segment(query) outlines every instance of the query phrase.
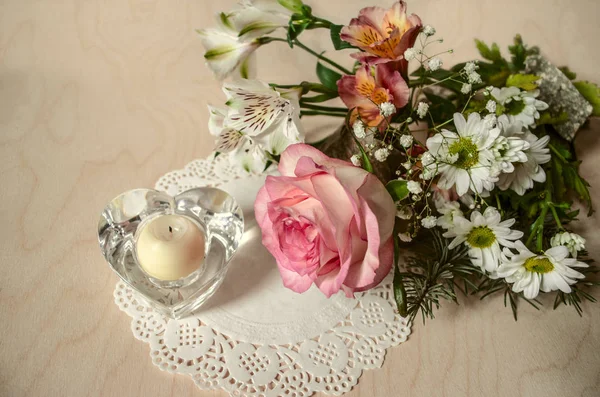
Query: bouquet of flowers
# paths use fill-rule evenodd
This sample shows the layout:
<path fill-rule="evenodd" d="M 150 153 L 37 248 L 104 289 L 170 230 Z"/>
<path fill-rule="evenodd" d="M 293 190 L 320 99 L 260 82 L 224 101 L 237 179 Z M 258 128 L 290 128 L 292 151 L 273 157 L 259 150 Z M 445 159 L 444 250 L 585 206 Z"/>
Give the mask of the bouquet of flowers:
<path fill-rule="evenodd" d="M 239 9 L 218 15 L 218 28 L 200 30 L 207 64 L 219 79 L 235 77 L 222 86 L 227 98 L 225 107 L 210 107 L 209 131 L 216 137 L 216 155 L 228 155 L 249 172 L 270 172 L 276 163 L 278 174 L 268 176 L 255 201 L 255 214 L 262 231 L 263 244 L 275 258 L 285 286 L 301 294 L 314 284 L 328 297 L 342 290 L 348 295 L 374 287 L 393 271 L 395 296 L 400 314 L 413 319 L 420 311 L 425 321 L 442 300 L 457 301 L 457 291 L 484 297 L 501 293 L 517 319 L 517 303 L 521 299 L 538 308 L 540 292 L 555 295 L 555 308 L 563 304 L 573 306 L 581 315 L 583 300 L 596 301 L 585 288 L 597 284 L 587 278 L 595 269 L 586 258 L 585 239 L 571 231 L 580 211 L 574 208 L 574 198 L 583 203 L 589 216 L 593 210 L 587 183 L 580 175 L 571 139 L 590 115 L 600 116 L 600 90 L 595 84 L 576 80 L 576 75 L 567 68 L 557 68 L 517 36 L 509 49 L 510 59 L 504 58 L 498 46 L 475 41 L 482 58 L 444 69 L 450 49 L 444 49 L 434 27 L 423 24 L 418 15 L 408 14 L 405 1 L 396 1 L 390 8 L 364 7 L 348 25 L 338 25 L 317 16 L 300 0 L 245 1 Z M 316 82 L 283 85 L 248 79 L 248 56 L 270 42 L 305 50 L 316 57 Z M 343 127 L 329 138 L 314 144 L 305 144 L 301 118 L 315 115 L 339 117 Z M 326 30 L 335 50 L 348 51 L 351 66 L 343 66 L 302 43 L 302 32 L 316 29 Z M 347 107 L 328 106 L 338 97 Z"/>

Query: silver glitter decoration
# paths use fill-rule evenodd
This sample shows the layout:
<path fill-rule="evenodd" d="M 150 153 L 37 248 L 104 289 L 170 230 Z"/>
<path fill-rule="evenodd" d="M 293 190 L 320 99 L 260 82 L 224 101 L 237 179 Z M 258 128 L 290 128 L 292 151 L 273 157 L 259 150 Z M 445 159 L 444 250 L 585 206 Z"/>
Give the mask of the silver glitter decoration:
<path fill-rule="evenodd" d="M 541 55 L 531 55 L 526 58 L 526 72 L 535 74 L 541 78 L 538 81 L 540 93 L 539 99 L 547 103 L 554 113 L 566 112 L 569 118 L 567 122 L 554 125 L 554 127 L 561 136 L 569 141 L 573 140 L 577 131 L 592 113 L 592 107 L 579 92 L 563 72 Z"/>

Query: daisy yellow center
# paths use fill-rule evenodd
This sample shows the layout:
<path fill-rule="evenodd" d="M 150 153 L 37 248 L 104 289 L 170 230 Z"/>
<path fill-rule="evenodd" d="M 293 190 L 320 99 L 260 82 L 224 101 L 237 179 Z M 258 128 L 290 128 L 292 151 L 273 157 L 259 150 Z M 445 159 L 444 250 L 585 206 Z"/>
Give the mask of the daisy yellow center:
<path fill-rule="evenodd" d="M 506 112 L 511 115 L 517 115 L 521 113 L 525 108 L 526 106 L 523 100 L 514 100 L 505 105 L 506 109 Z"/>
<path fill-rule="evenodd" d="M 525 260 L 524 266 L 529 272 L 542 273 L 540 274 L 551 272 L 554 268 L 554 266 L 548 258 L 542 257 L 544 258 L 536 257 L 532 257 Z"/>
<path fill-rule="evenodd" d="M 468 169 L 472 167 L 478 163 L 479 159 L 479 153 L 477 145 L 469 138 L 463 137 L 460 138 L 449 146 L 449 153 L 452 155 L 458 155 L 458 159 L 454 164 L 457 168 Z"/>
<path fill-rule="evenodd" d="M 480 226 L 472 229 L 469 233 L 467 237 L 467 241 L 472 247 L 477 248 L 487 248 L 491 246 L 496 240 L 495 234 L 489 227 L 485 226 Z"/>

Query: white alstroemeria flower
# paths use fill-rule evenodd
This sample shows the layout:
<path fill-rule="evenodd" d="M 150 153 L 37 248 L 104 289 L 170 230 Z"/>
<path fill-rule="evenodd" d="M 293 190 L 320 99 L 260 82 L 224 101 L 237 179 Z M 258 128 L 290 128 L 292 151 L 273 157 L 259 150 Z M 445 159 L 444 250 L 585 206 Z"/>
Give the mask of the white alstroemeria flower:
<path fill-rule="evenodd" d="M 529 91 L 522 91 L 516 87 L 505 87 L 501 88 L 495 88 L 491 89 L 490 94 L 497 102 L 505 107 L 505 112 L 511 121 L 520 121 L 524 126 L 529 127 L 535 125 L 535 120 L 540 117 L 539 111 L 547 110 L 548 106 L 545 102 L 536 99 L 539 94 L 539 90 Z"/>
<path fill-rule="evenodd" d="M 204 57 L 209 68 L 219 80 L 223 80 L 239 67 L 243 69 L 243 65 L 247 59 L 261 44 L 261 40 L 257 39 L 246 41 L 239 38 L 235 32 L 228 31 L 221 29 L 203 29 L 197 31 L 201 38 L 201 41 L 206 51 Z"/>
<path fill-rule="evenodd" d="M 235 130 L 240 131 L 245 135 L 252 138 L 263 150 L 273 155 L 279 155 L 291 144 L 304 141 L 304 133 L 299 118 L 299 112 L 298 97 L 296 92 L 281 93 L 273 89 L 266 83 L 255 80 L 240 80 L 236 82 L 224 84 L 223 89 L 228 99 L 227 103 L 229 110 L 224 125 Z"/>
<path fill-rule="evenodd" d="M 487 207 L 483 214 L 478 211 L 473 211 L 469 220 L 461 216 L 454 215 L 453 220 L 453 227 L 443 234 L 444 237 L 454 237 L 454 239 L 449 245 L 450 250 L 464 243 L 469 247 L 469 254 L 472 260 L 473 264 L 490 273 L 496 271 L 500 263 L 501 251 L 501 247 L 514 247 L 514 242 L 523 236 L 523 232 L 509 229 L 515 224 L 515 219 L 509 219 L 502 222 L 500 213 L 494 207 Z"/>
<path fill-rule="evenodd" d="M 264 4 L 269 2 L 257 2 L 247 1 L 241 3 L 242 8 L 234 10 L 228 13 L 223 13 L 219 14 L 219 21 L 222 27 L 235 33 L 241 40 L 246 41 L 269 34 L 275 30 L 287 26 L 291 13 L 275 2 L 275 4 Z"/>
<path fill-rule="evenodd" d="M 583 279 L 584 275 L 572 268 L 585 268 L 589 265 L 572 258 L 568 258 L 569 252 L 566 246 L 559 246 L 551 248 L 539 256 L 528 250 L 522 242 L 517 241 L 515 247 L 518 253 L 514 253 L 508 249 L 503 249 L 501 264 L 496 273 L 497 277 L 504 278 L 509 283 L 513 283 L 512 290 L 517 293 L 522 292 L 527 299 L 534 299 L 538 296 L 540 289 L 545 292 L 560 290 L 565 293 L 571 293 L 571 285 L 575 284 L 578 279 Z"/>
<path fill-rule="evenodd" d="M 528 142 L 523 139 L 525 132 L 520 121 L 510 121 L 506 115 L 502 115 L 497 119 L 497 123 L 501 131 L 501 133 L 494 143 L 491 150 L 494 155 L 496 163 L 503 173 L 512 173 L 515 169 L 513 163 L 522 163 L 527 161 L 527 156 L 524 152 L 531 147 Z"/>
<path fill-rule="evenodd" d="M 268 154 L 277 155 L 284 151 L 290 144 L 302 142 L 304 137 L 299 120 L 299 108 L 297 100 L 290 92 L 287 98 L 263 82 L 252 80 L 243 80 L 224 85 L 224 90 L 228 98 L 226 109 L 209 106 L 209 132 L 217 138 L 215 151 L 224 154 L 230 154 L 234 160 L 249 172 L 262 172 L 268 160 Z"/>
<path fill-rule="evenodd" d="M 470 114 L 467 121 L 461 113 L 454 113 L 454 122 L 457 132 L 450 131 L 445 129 L 427 140 L 426 145 L 432 156 L 436 159 L 435 163 L 427 165 L 423 163 L 424 167 L 436 170 L 441 175 L 438 185 L 441 189 L 450 189 L 455 186 L 457 194 L 462 197 L 470 188 L 474 191 L 480 193 L 494 188 L 494 184 L 498 179 L 492 167 L 494 160 L 494 156 L 491 150 L 493 144 L 500 133 L 500 129 L 487 127 L 479 114 L 475 113 Z"/>
<path fill-rule="evenodd" d="M 527 190 L 533 188 L 534 182 L 545 182 L 546 178 L 545 170 L 539 165 L 550 162 L 551 156 L 547 147 L 550 137 L 547 135 L 541 138 L 526 130 L 522 138 L 529 144 L 529 148 L 524 150 L 528 160 L 525 162 L 514 163 L 514 171 L 509 173 L 504 173 L 500 175 L 497 185 L 501 190 L 506 190 L 510 188 L 520 195 L 524 195 Z"/>
<path fill-rule="evenodd" d="M 586 248 L 585 247 L 586 239 L 577 234 L 568 232 L 558 233 L 552 237 L 550 243 L 552 247 L 562 246 L 566 246 L 570 253 L 573 258 L 577 258 L 578 252 Z"/>
<path fill-rule="evenodd" d="M 242 132 L 225 126 L 225 120 L 228 110 L 215 107 L 209 105 L 209 132 L 217 138 L 215 148 L 215 152 L 225 155 L 230 155 L 235 163 L 248 172 L 255 173 L 259 173 L 263 171 L 267 161 L 266 155 L 253 139 Z"/>

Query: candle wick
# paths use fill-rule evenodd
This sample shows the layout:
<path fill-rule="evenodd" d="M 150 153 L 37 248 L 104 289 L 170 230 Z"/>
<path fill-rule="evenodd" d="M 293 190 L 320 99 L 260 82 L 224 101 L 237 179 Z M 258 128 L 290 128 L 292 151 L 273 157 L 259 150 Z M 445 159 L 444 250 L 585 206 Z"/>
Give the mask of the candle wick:
<path fill-rule="evenodd" d="M 170 225 L 169 227 L 169 232 L 172 233 L 173 231 L 172 227 Z"/>

